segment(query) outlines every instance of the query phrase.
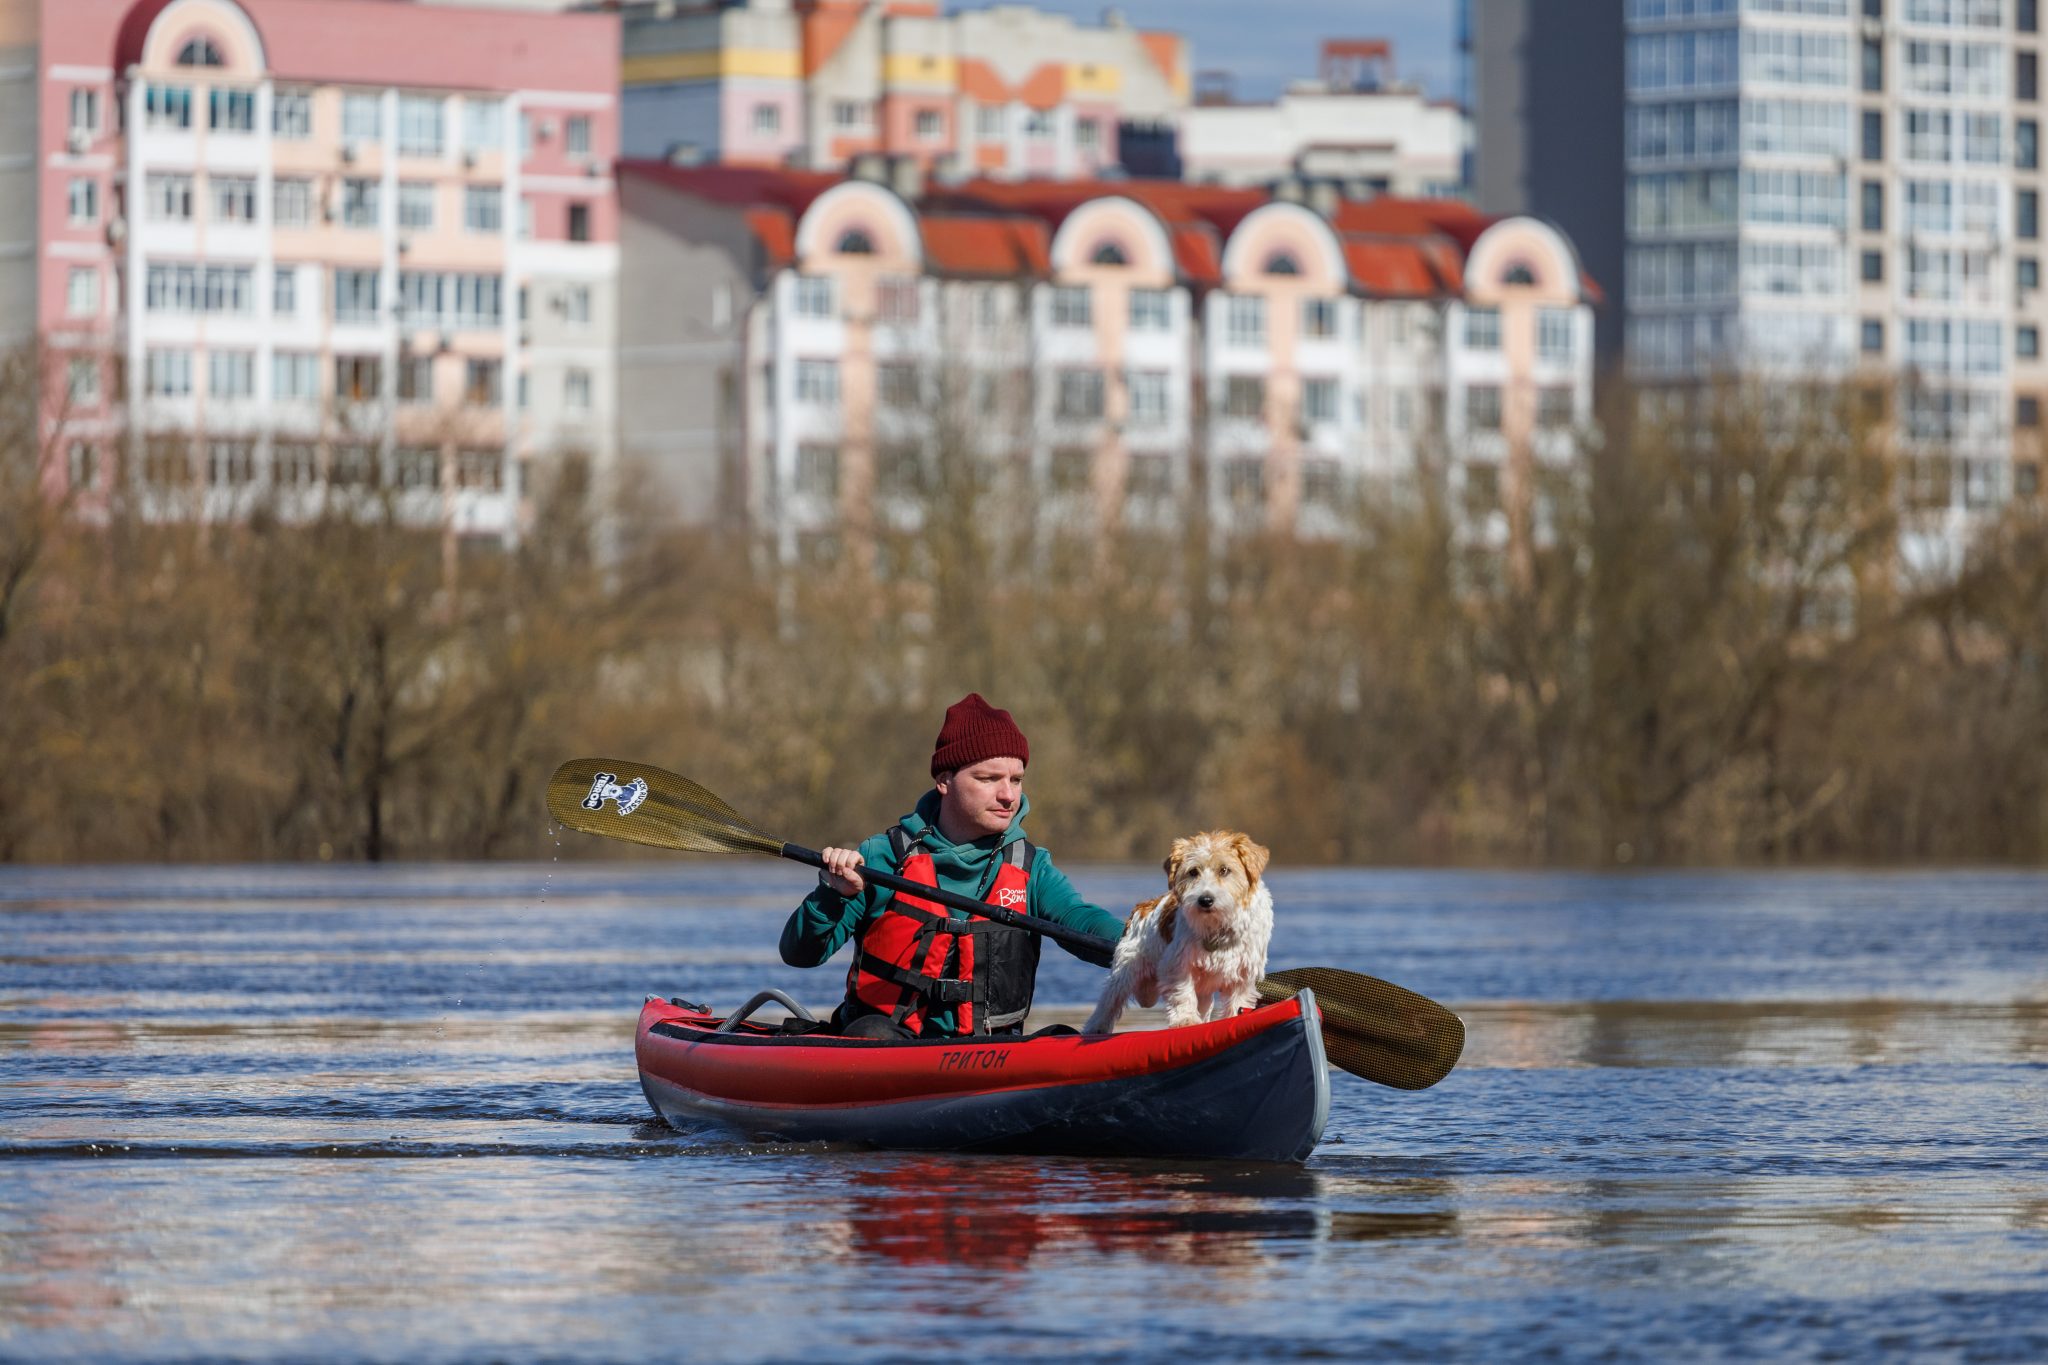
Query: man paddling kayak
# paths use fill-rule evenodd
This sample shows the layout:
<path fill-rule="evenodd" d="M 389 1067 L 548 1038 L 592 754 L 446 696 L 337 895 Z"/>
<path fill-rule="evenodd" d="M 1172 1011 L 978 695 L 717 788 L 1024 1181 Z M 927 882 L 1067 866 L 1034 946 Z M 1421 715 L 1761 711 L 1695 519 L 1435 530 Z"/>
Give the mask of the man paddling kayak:
<path fill-rule="evenodd" d="M 1028 842 L 1021 823 L 1031 807 L 1022 790 L 1029 745 L 1010 714 L 973 693 L 948 708 L 930 762 L 933 787 L 895 827 L 862 842 L 857 849 L 825 848 L 819 886 L 794 911 L 781 934 L 780 956 L 793 967 L 820 966 L 850 939 L 856 940 L 846 996 L 833 1018 L 845 1037 L 889 1038 L 1018 1032 L 1030 1006 L 1040 945 L 1040 936 L 867 884 L 859 870 L 866 865 L 915 881 L 1113 940 L 1123 932 L 1121 920 L 1082 898 L 1044 850 Z"/>

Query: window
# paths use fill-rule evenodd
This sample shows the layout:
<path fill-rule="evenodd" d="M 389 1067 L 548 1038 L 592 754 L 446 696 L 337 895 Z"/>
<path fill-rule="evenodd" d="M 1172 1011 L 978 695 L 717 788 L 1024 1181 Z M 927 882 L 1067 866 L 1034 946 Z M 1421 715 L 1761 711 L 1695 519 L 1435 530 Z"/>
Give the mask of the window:
<path fill-rule="evenodd" d="M 1122 247 L 1113 240 L 1101 244 L 1090 254 L 1090 263 L 1097 265 L 1119 267 L 1128 265 L 1128 258 Z"/>
<path fill-rule="evenodd" d="M 2038 358 L 2040 351 L 2039 328 L 2032 325 L 2020 325 L 2015 328 L 2015 353 L 2018 357 L 2027 359 Z"/>
<path fill-rule="evenodd" d="M 66 312 L 71 317 L 96 317 L 100 310 L 100 275 L 97 267 L 73 267 L 68 270 L 66 297 Z"/>
<path fill-rule="evenodd" d="M 1239 506 L 1257 506 L 1264 502 L 1263 462 L 1256 458 L 1236 458 L 1224 462 L 1223 471 L 1225 496 L 1231 504 Z"/>
<path fill-rule="evenodd" d="M 754 135 L 764 137 L 779 134 L 781 123 L 779 106 L 771 104 L 755 104 L 752 109 L 751 128 Z"/>
<path fill-rule="evenodd" d="M 1538 311 L 1538 358 L 1555 362 L 1569 362 L 1574 352 L 1574 315 L 1570 310 L 1547 308 Z"/>
<path fill-rule="evenodd" d="M 2015 424 L 2020 427 L 2033 428 L 2040 426 L 2040 409 L 2038 397 L 2022 396 L 2017 399 L 2015 413 Z"/>
<path fill-rule="evenodd" d="M 229 314 L 248 315 L 254 312 L 253 267 L 151 262 L 147 267 L 145 286 L 146 306 L 152 311 L 188 314 Z"/>
<path fill-rule="evenodd" d="M 1302 333 L 1306 338 L 1327 338 L 1336 336 L 1338 332 L 1338 308 L 1335 300 L 1311 298 L 1302 302 Z"/>
<path fill-rule="evenodd" d="M 100 132 L 100 94 L 99 90 L 82 88 L 72 90 L 69 100 L 69 131 L 91 135 Z"/>
<path fill-rule="evenodd" d="M 412 405 L 431 405 L 434 395 L 434 379 L 435 359 L 433 355 L 400 354 L 397 373 L 397 396 L 399 402 Z"/>
<path fill-rule="evenodd" d="M 833 101 L 832 114 L 834 126 L 841 129 L 867 128 L 871 118 L 870 105 L 866 100 L 842 99 Z"/>
<path fill-rule="evenodd" d="M 1866 231 L 1882 231 L 1884 226 L 1884 200 L 1883 187 L 1880 182 L 1864 181 L 1860 188 L 1860 219 L 1862 229 Z"/>
<path fill-rule="evenodd" d="M 302 178 L 280 178 L 274 181 L 274 224 L 280 227 L 307 226 L 313 222 L 314 212 L 313 181 Z"/>
<path fill-rule="evenodd" d="M 342 205 L 342 220 L 345 226 L 356 228 L 376 228 L 380 222 L 380 181 L 366 178 L 350 178 L 343 181 Z"/>
<path fill-rule="evenodd" d="M 378 357 L 361 355 L 344 355 L 335 357 L 335 396 L 339 401 L 362 402 L 376 400 L 381 394 L 381 363 Z"/>
<path fill-rule="evenodd" d="M 288 317 L 296 313 L 297 284 L 297 272 L 292 266 L 280 265 L 275 268 L 273 279 L 273 299 L 272 310 L 274 315 Z"/>
<path fill-rule="evenodd" d="M 280 140 L 306 140 L 312 136 L 312 96 L 308 90 L 279 88 L 273 93 L 273 108 L 272 131 Z"/>
<path fill-rule="evenodd" d="M 209 396 L 214 399 L 229 400 L 246 399 L 254 396 L 255 354 L 250 351 L 213 351 L 209 357 Z"/>
<path fill-rule="evenodd" d="M 1085 286 L 1055 286 L 1051 292 L 1051 318 L 1053 326 L 1075 328 L 1091 326 L 1091 293 Z"/>
<path fill-rule="evenodd" d="M 100 399 L 100 370 L 96 361 L 84 358 L 71 358 L 67 364 L 67 400 L 74 405 L 95 405 Z"/>
<path fill-rule="evenodd" d="M 1337 461 L 1328 459 L 1304 459 L 1301 463 L 1301 494 L 1304 505 L 1320 507 L 1333 507 L 1339 502 L 1342 489 L 1341 471 Z"/>
<path fill-rule="evenodd" d="M 572 115 L 564 120 L 564 141 L 566 154 L 573 157 L 589 157 L 592 150 L 592 123 L 588 115 Z M 758 131 L 775 132 L 779 127 L 779 111 L 773 106 L 757 106 L 755 115 Z M 760 115 L 763 108 L 776 116 L 769 120 L 769 125 L 765 130 L 759 127 Z"/>
<path fill-rule="evenodd" d="M 833 280 L 827 277 L 799 276 L 794 280 L 793 305 L 796 315 L 805 317 L 830 318 L 835 315 L 835 293 Z"/>
<path fill-rule="evenodd" d="M 1302 416 L 1306 422 L 1314 424 L 1327 424 L 1337 421 L 1339 401 L 1339 383 L 1334 377 L 1313 377 L 1303 380 L 1302 397 Z"/>
<path fill-rule="evenodd" d="M 893 324 L 914 324 L 920 316 L 920 285 L 917 279 L 887 278 L 877 282 L 877 314 L 880 321 Z"/>
<path fill-rule="evenodd" d="M 589 205 L 584 203 L 573 203 L 568 207 L 567 226 L 567 239 L 572 242 L 587 242 L 591 240 L 591 210 Z"/>
<path fill-rule="evenodd" d="M 1861 43 L 1861 88 L 1866 92 L 1882 92 L 1884 88 L 1884 72 L 1882 40 L 1866 38 Z"/>
<path fill-rule="evenodd" d="M 1501 344 L 1501 328 L 1500 315 L 1498 309 L 1480 308 L 1468 308 L 1465 313 L 1464 324 L 1464 343 L 1467 349 L 1478 350 L 1498 350 Z"/>
<path fill-rule="evenodd" d="M 944 131 L 943 118 L 939 111 L 928 109 L 916 112 L 914 123 L 915 137 L 922 142 L 934 142 L 942 139 Z"/>
<path fill-rule="evenodd" d="M 1863 160 L 1880 161 L 1884 156 L 1884 121 L 1882 111 L 1866 110 L 1861 113 L 1861 153 Z"/>
<path fill-rule="evenodd" d="M 1003 140 L 1005 132 L 1005 109 L 998 105 L 983 105 L 977 108 L 976 132 L 978 140 L 986 142 Z"/>
<path fill-rule="evenodd" d="M 1091 450 L 1084 446 L 1055 447 L 1050 453 L 1048 473 L 1051 486 L 1056 492 L 1075 493 L 1084 491 L 1089 487 L 1093 458 Z"/>
<path fill-rule="evenodd" d="M 343 104 L 342 135 L 344 142 L 375 142 L 381 140 L 382 96 L 361 91 L 344 94 Z"/>
<path fill-rule="evenodd" d="M 148 218 L 154 221 L 188 221 L 192 218 L 193 177 L 184 174 L 149 173 L 145 178 L 145 210 Z"/>
<path fill-rule="evenodd" d="M 212 40 L 202 37 L 188 40 L 180 49 L 175 59 L 175 64 L 182 67 L 202 67 L 217 68 L 225 65 L 221 52 Z"/>
<path fill-rule="evenodd" d="M 1050 140 L 1054 134 L 1052 119 L 1048 113 L 1037 110 L 1029 110 L 1025 118 L 1025 135 L 1032 140 Z"/>
<path fill-rule="evenodd" d="M 2038 121 L 2031 119 L 2018 119 L 2014 125 L 2014 165 L 2022 169 L 2036 169 L 2039 165 L 2038 142 Z"/>
<path fill-rule="evenodd" d="M 2015 24 L 2017 31 L 2025 33 L 2038 32 L 2038 0 L 2017 0 Z"/>
<path fill-rule="evenodd" d="M 1170 296 L 1168 290 L 1134 289 L 1129 292 L 1129 326 L 1132 331 L 1165 331 L 1171 327 Z"/>
<path fill-rule="evenodd" d="M 565 288 L 559 297 L 559 308 L 566 323 L 573 326 L 588 326 L 592 318 L 592 292 L 588 285 L 574 285 Z"/>
<path fill-rule="evenodd" d="M 429 230 L 434 226 L 435 186 L 429 182 L 406 181 L 399 184 L 397 208 L 398 226 L 402 229 Z"/>
<path fill-rule="evenodd" d="M 504 139 L 503 101 L 499 99 L 470 97 L 463 100 L 463 150 L 468 153 L 479 154 L 501 150 Z"/>
<path fill-rule="evenodd" d="M 489 409 L 501 406 L 503 362 L 495 358 L 470 357 L 465 362 L 462 401 L 468 407 Z M 586 402 L 580 406 L 588 408 L 586 383 Z"/>
<path fill-rule="evenodd" d="M 185 130 L 191 127 L 191 90 L 185 87 L 156 85 L 152 84 L 145 89 L 145 126 L 152 130 Z"/>
<path fill-rule="evenodd" d="M 1546 430 L 1558 430 L 1570 428 L 1574 423 L 1575 407 L 1573 390 L 1567 386 L 1545 386 L 1538 390 L 1536 419 L 1538 428 Z"/>
<path fill-rule="evenodd" d="M 1263 378 L 1258 376 L 1232 375 L 1225 379 L 1223 409 L 1225 416 L 1240 418 L 1263 418 L 1265 413 L 1265 384 Z"/>
<path fill-rule="evenodd" d="M 248 439 L 217 438 L 208 442 L 208 461 L 207 478 L 209 485 L 216 487 L 235 487 L 252 483 L 255 477 L 255 441 Z"/>
<path fill-rule="evenodd" d="M 493 186 L 469 186 L 465 188 L 464 226 L 467 231 L 474 233 L 496 233 L 502 231 L 502 187 Z"/>
<path fill-rule="evenodd" d="M 852 255 L 873 255 L 875 250 L 871 237 L 862 229 L 852 228 L 841 234 L 835 248 L 839 254 Z"/>
<path fill-rule="evenodd" d="M 253 132 L 255 123 L 255 96 L 253 91 L 215 88 L 209 92 L 209 128 L 219 132 Z"/>
<path fill-rule="evenodd" d="M 145 393 L 152 397 L 189 397 L 193 391 L 192 368 L 193 354 L 188 350 L 152 349 L 147 352 L 145 363 Z"/>
<path fill-rule="evenodd" d="M 278 351 L 273 354 L 273 376 L 272 397 L 274 401 L 297 403 L 311 402 L 318 400 L 318 356 L 312 352 Z"/>
<path fill-rule="evenodd" d="M 795 363 L 795 378 L 796 398 L 799 403 L 836 408 L 839 402 L 839 371 L 837 363 L 831 360 L 798 359 Z"/>
<path fill-rule="evenodd" d="M 919 381 L 916 366 L 903 363 L 882 363 L 877 368 L 877 391 L 880 404 L 888 408 L 906 409 L 919 406 Z"/>
<path fill-rule="evenodd" d="M 1861 280 L 1866 283 L 1874 283 L 1883 281 L 1883 255 L 1881 251 L 1870 250 L 1861 253 Z"/>
<path fill-rule="evenodd" d="M 1497 431 L 1501 428 L 1502 412 L 1502 391 L 1498 385 L 1474 385 L 1468 388 L 1466 395 L 1466 417 L 1468 429 L 1483 432 Z"/>
<path fill-rule="evenodd" d="M 1101 372 L 1094 370 L 1063 370 L 1057 375 L 1056 414 L 1062 420 L 1094 420 L 1104 415 L 1104 384 Z"/>
<path fill-rule="evenodd" d="M 335 322 L 344 323 L 361 323 L 376 322 L 379 312 L 380 274 L 374 270 L 337 268 L 333 273 Z"/>
<path fill-rule="evenodd" d="M 564 408 L 571 412 L 588 412 L 592 406 L 592 374 L 587 368 L 572 366 L 564 371 Z"/>
<path fill-rule="evenodd" d="M 445 101 L 439 96 L 401 95 L 398 101 L 398 152 L 404 156 L 435 158 L 441 156 L 444 148 L 444 123 Z"/>
<path fill-rule="evenodd" d="M 1263 273 L 1276 276 L 1297 276 L 1301 273 L 1298 261 L 1291 253 L 1284 251 L 1275 251 L 1266 258 L 1263 268 Z"/>
<path fill-rule="evenodd" d="M 802 443 L 797 447 L 794 477 L 794 489 L 800 494 L 819 497 L 836 497 L 839 491 L 840 475 L 839 449 L 835 446 L 821 443 Z"/>
<path fill-rule="evenodd" d="M 1136 428 L 1150 428 L 1163 426 L 1169 421 L 1168 376 L 1165 372 L 1133 372 L 1126 377 L 1128 401 L 1127 410 L 1127 425 Z"/>
<path fill-rule="evenodd" d="M 1126 494 L 1133 498 L 1156 499 L 1170 495 L 1173 487 L 1172 466 L 1170 457 L 1158 454 L 1133 454 L 1128 460 L 1126 468 Z"/>
<path fill-rule="evenodd" d="M 2015 197 L 2016 219 L 2016 235 L 2023 239 L 2037 239 L 2039 235 L 2039 193 L 2033 190 L 2019 190 Z"/>
<path fill-rule="evenodd" d="M 95 444 L 85 441 L 71 441 L 68 446 L 67 455 L 70 489 L 77 491 L 88 491 L 98 484 L 98 449 Z"/>
<path fill-rule="evenodd" d="M 1884 322 L 1880 319 L 1866 318 L 1861 321 L 1861 350 L 1867 354 L 1881 354 L 1884 349 Z"/>
<path fill-rule="evenodd" d="M 407 323 L 414 327 L 437 327 L 443 330 L 495 330 L 503 320 L 503 278 L 495 274 L 424 271 L 401 271 L 398 280 L 400 305 Z"/>
<path fill-rule="evenodd" d="M 1232 295 L 1225 298 L 1225 344 L 1238 347 L 1264 346 L 1266 339 L 1265 299 L 1261 297 Z"/>
<path fill-rule="evenodd" d="M 216 174 L 209 177 L 212 194 L 212 218 L 219 222 L 254 223 L 257 217 L 257 182 L 254 177 L 238 176 L 225 176 Z"/>
<path fill-rule="evenodd" d="M 2029 291 L 2039 288 L 2040 282 L 2039 260 L 2035 257 L 2018 257 L 2015 262 L 2015 278 L 2017 291 Z"/>
<path fill-rule="evenodd" d="M 460 487 L 500 492 L 503 485 L 503 459 L 501 451 L 489 449 L 462 449 L 457 452 L 457 480 Z"/>
<path fill-rule="evenodd" d="M 74 226 L 85 226 L 94 224 L 98 221 L 99 185 L 95 179 L 72 179 L 68 187 L 68 222 Z"/>
<path fill-rule="evenodd" d="M 2017 54 L 2015 77 L 2015 98 L 2022 100 L 2034 100 L 2038 98 L 2038 56 L 2035 52 L 2024 51 Z"/>
<path fill-rule="evenodd" d="M 439 487 L 440 456 L 437 448 L 426 446 L 399 446 L 394 452 L 396 486 L 402 489 L 434 489 Z"/>
<path fill-rule="evenodd" d="M 522 240 L 532 240 L 535 235 L 535 207 L 533 199 L 522 196 L 519 205 L 519 219 L 517 229 L 518 237 Z"/>

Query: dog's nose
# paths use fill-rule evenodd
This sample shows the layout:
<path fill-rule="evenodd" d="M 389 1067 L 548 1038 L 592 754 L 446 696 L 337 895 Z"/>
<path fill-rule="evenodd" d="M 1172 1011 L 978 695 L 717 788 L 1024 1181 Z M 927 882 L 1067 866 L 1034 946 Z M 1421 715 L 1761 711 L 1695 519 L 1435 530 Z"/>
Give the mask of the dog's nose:
<path fill-rule="evenodd" d="M 1204 893 L 1197 898 L 1197 904 L 1203 908 L 1213 908 L 1215 904 L 1215 896 L 1211 893 Z"/>

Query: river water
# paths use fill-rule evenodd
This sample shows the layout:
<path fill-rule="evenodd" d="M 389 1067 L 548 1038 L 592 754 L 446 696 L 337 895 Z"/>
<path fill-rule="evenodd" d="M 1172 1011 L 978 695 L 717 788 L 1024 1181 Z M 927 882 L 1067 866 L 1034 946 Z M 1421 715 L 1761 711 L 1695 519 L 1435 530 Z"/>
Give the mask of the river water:
<path fill-rule="evenodd" d="M 828 1006 L 841 969 L 797 973 L 776 960 L 775 935 L 811 874 L 785 865 L 727 861 L 593 866 L 0 870 L 0 1357 L 41 1360 L 695 1360 L 1482 1358 L 2048 1359 L 2048 877 L 2021 874 L 1588 876 L 1277 870 L 1274 967 L 1328 964 L 1383 976 L 1459 1008 L 1470 1030 L 1464 1063 L 1434 1090 L 1403 1094 L 1337 1074 L 1326 1141 L 1305 1167 L 919 1156 L 753 1145 L 651 1122 L 632 1067 L 631 1024 L 648 992 L 730 1004 L 764 984 Z M 1041 975 L 1042 1019 L 1078 1019 L 1100 973 L 1050 948 Z M 1079 867 L 1077 884 L 1116 908 L 1152 892 L 1156 869 Z"/>

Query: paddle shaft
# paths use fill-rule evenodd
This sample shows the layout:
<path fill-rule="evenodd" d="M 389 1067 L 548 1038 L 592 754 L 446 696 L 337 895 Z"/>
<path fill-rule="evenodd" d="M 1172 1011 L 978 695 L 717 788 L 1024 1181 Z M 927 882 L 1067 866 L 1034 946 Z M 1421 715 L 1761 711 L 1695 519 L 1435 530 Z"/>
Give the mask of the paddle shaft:
<path fill-rule="evenodd" d="M 1088 933 L 913 881 L 863 864 L 859 871 L 862 879 L 897 892 L 908 894 L 1049 938 L 1077 951 L 1084 959 L 1104 967 L 1109 967 L 1117 940 Z M 822 869 L 825 865 L 822 855 L 813 850 L 785 842 L 779 851 L 782 857 Z"/>

